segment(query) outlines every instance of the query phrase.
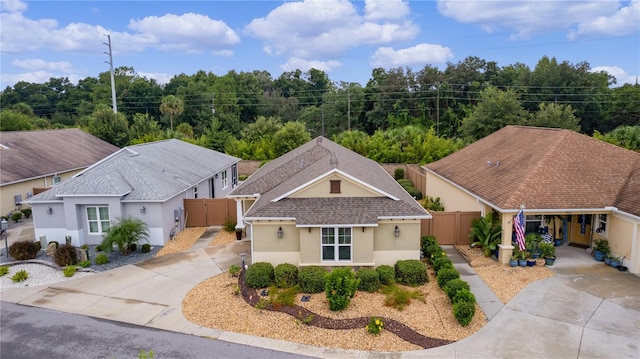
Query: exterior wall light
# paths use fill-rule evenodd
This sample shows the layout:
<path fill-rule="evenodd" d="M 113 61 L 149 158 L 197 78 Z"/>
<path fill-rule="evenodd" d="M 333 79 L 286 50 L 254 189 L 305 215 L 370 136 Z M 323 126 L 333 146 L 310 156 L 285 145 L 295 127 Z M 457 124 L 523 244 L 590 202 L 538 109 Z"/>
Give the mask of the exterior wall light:
<path fill-rule="evenodd" d="M 277 236 L 278 238 L 282 238 L 283 236 L 283 231 L 282 227 L 279 227 L 277 231 Z"/>
<path fill-rule="evenodd" d="M 396 225 L 394 229 L 394 235 L 397 239 L 398 238 L 400 234 L 400 230 L 398 226 Z"/>
<path fill-rule="evenodd" d="M 240 256 L 241 261 L 242 265 L 242 269 L 243 271 L 245 270 L 246 262 L 246 255 L 245 253 L 241 253 Z"/>
<path fill-rule="evenodd" d="M 146 208 L 143 206 L 141 206 L 140 209 L 140 213 L 143 214 L 146 212 Z"/>
<path fill-rule="evenodd" d="M 52 214 L 53 211 L 51 207 L 47 207 L 46 212 L 48 214 Z"/>

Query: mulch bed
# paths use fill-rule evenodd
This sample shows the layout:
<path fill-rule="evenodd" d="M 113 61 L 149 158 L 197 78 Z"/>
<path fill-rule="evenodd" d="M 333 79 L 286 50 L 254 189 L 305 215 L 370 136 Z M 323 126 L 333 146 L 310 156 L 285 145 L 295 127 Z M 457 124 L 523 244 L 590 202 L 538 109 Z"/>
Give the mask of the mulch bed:
<path fill-rule="evenodd" d="M 333 319 L 321 316 L 307 309 L 297 305 L 291 307 L 287 306 L 275 307 L 269 303 L 264 309 L 288 314 L 296 318 L 306 325 L 310 325 L 326 329 L 356 329 L 365 327 L 369 322 L 369 317 L 364 317 L 345 319 Z M 426 349 L 437 347 L 444 345 L 451 344 L 453 341 L 446 340 L 428 337 L 416 332 L 409 327 L 393 319 L 381 317 L 385 324 L 385 329 L 406 341 Z M 244 281 L 244 271 L 242 271 L 238 279 L 243 299 L 250 305 L 254 307 L 257 305 L 261 298 L 256 289 L 247 287 Z"/>

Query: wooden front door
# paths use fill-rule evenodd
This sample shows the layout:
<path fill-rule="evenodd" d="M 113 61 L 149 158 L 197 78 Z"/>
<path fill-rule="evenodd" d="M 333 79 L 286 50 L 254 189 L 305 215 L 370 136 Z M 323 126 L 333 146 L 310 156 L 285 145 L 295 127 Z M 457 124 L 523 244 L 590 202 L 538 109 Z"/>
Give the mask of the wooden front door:
<path fill-rule="evenodd" d="M 569 237 L 568 239 L 570 243 L 578 244 L 583 245 L 590 245 L 591 231 L 592 215 L 588 214 L 582 214 L 580 215 L 574 215 L 568 216 L 569 224 Z"/>

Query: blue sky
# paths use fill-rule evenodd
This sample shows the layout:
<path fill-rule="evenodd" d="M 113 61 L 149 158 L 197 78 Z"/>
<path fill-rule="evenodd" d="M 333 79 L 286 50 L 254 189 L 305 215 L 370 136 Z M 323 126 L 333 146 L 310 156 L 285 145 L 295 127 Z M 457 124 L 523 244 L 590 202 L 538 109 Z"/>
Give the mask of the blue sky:
<path fill-rule="evenodd" d="M 19 81 L 42 83 L 53 77 L 68 77 L 73 83 L 109 70 L 106 41 L 111 36 L 114 67 L 130 66 L 140 75 L 165 83 L 174 75 L 182 73 L 190 75 L 200 70 L 222 75 L 231 70 L 248 72 L 267 70 L 274 79 L 286 71 L 316 69 L 324 70 L 332 81 L 358 82 L 365 86 L 374 68 L 410 67 L 415 73 L 428 64 L 444 70 L 448 62 L 456 63 L 470 56 L 496 62 L 501 67 L 521 62 L 533 69 L 540 58 L 544 55 L 575 64 L 586 60 L 594 71 L 604 70 L 616 77 L 618 84 L 635 82 L 640 73 L 640 0 L 624 1 L 602 0 L 578 1 L 463 1 L 459 0 L 417 1 L 387 0 L 350 1 L 344 0 L 271 1 L 33 1 L 1 0 L 0 39 L 0 90 Z"/>

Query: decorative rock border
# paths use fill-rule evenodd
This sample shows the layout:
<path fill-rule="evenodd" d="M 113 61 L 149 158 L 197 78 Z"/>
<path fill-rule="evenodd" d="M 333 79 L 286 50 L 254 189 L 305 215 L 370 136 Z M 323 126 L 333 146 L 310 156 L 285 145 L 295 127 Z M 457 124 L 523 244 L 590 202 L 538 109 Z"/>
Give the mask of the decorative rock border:
<path fill-rule="evenodd" d="M 296 305 L 292 307 L 285 306 L 281 307 L 275 307 L 270 304 L 263 309 L 289 314 L 306 324 L 325 329 L 355 329 L 364 328 L 369 322 L 369 317 L 364 317 L 345 319 L 333 319 L 321 316 L 303 307 Z M 428 337 L 416 332 L 409 327 L 393 319 L 381 317 L 385 324 L 385 329 L 410 343 L 417 345 L 425 349 L 437 347 L 453 343 L 453 341 L 446 340 Z M 241 271 L 238 281 L 243 299 L 250 305 L 254 307 L 259 302 L 261 297 L 258 292 L 254 289 L 247 287 L 244 281 L 244 271 Z"/>

